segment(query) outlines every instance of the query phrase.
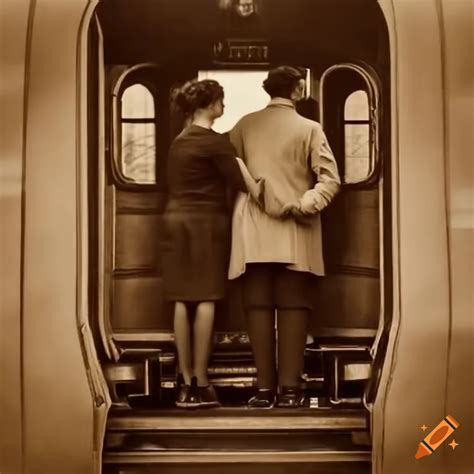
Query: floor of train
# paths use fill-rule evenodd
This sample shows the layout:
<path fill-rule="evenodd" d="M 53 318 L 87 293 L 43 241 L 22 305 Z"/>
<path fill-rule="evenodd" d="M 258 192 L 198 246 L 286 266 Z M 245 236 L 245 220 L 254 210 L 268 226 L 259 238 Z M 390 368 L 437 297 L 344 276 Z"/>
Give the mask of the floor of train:
<path fill-rule="evenodd" d="M 222 473 L 225 468 L 225 474 L 251 474 L 255 473 L 286 474 L 298 469 L 298 473 L 322 473 L 329 474 L 352 473 L 370 473 L 371 448 L 368 433 L 369 419 L 365 409 L 290 409 L 254 410 L 238 408 L 218 408 L 205 410 L 152 409 L 124 409 L 111 411 L 107 426 L 103 458 L 105 474 L 141 474 L 156 473 L 165 474 Z"/>

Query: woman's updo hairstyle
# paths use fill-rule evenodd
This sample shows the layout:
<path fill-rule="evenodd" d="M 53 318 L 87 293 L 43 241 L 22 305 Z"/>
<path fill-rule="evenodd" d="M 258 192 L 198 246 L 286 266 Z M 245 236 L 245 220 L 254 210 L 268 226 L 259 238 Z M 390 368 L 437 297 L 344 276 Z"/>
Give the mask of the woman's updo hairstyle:
<path fill-rule="evenodd" d="M 185 114 L 193 114 L 198 109 L 207 107 L 218 100 L 224 98 L 224 91 L 221 85 L 217 81 L 207 79 L 202 81 L 193 80 L 186 83 L 178 90 L 174 97 L 174 101 Z"/>

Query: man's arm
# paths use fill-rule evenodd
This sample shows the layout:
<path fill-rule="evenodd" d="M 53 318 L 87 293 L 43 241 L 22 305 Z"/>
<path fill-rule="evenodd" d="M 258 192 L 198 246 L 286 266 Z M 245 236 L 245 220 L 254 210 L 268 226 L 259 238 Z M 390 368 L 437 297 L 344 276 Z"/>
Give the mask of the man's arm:
<path fill-rule="evenodd" d="M 310 152 L 311 154 L 311 166 L 318 179 L 318 181 L 314 187 L 306 192 L 299 200 L 299 210 L 304 214 L 313 214 L 321 211 L 330 203 L 339 190 L 341 183 L 337 167 L 337 164 L 326 137 L 320 125 L 318 124 L 313 129 L 311 136 Z"/>

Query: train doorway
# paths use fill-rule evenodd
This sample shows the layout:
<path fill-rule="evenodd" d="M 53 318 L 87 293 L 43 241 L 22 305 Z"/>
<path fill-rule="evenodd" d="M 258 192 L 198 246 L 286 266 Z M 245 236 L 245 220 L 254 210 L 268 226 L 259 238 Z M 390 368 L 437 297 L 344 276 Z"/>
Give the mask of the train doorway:
<path fill-rule="evenodd" d="M 340 11 L 324 2 L 300 1 L 291 8 L 283 3 L 253 2 L 253 13 L 247 17 L 231 2 L 205 1 L 198 9 L 193 2 L 160 2 L 100 1 L 89 32 L 90 134 L 90 292 L 93 305 L 91 324 L 100 360 L 113 402 L 105 441 L 104 462 L 111 468 L 150 459 L 154 462 L 174 462 L 177 451 L 193 456 L 197 452 L 225 452 L 239 461 L 247 456 L 248 439 L 264 432 L 251 442 L 262 460 L 281 442 L 282 460 L 298 462 L 334 455 L 334 462 L 358 461 L 362 467 L 370 461 L 370 406 L 376 397 L 390 324 L 391 293 L 389 228 L 390 190 L 387 184 L 390 171 L 389 74 L 387 30 L 376 1 L 342 2 L 355 21 L 348 27 L 342 25 Z M 182 412 L 172 407 L 177 375 L 170 306 L 163 299 L 159 246 L 166 195 L 167 148 L 183 126 L 183 119 L 168 100 L 177 86 L 192 78 L 215 78 L 225 87 L 226 113 L 215 129 L 226 133 L 243 114 L 263 108 L 268 100 L 260 85 L 268 70 L 281 63 L 307 67 L 307 96 L 298 107 L 299 113 L 322 123 L 334 152 L 343 181 L 343 190 L 323 216 L 324 251 L 327 275 L 314 290 L 316 307 L 308 334 L 302 383 L 309 399 L 307 408 L 290 411 L 278 409 L 259 414 L 245 409 L 245 402 L 256 386 L 256 373 L 243 318 L 240 284 L 229 284 L 229 295 L 219 306 L 210 374 L 224 407 L 206 412 Z M 294 446 L 281 435 L 290 432 L 296 437 Z M 331 30 L 340 33 L 335 40 L 328 41 Z M 98 136 L 99 129 L 104 131 L 103 142 Z M 103 106 L 103 114 L 93 113 Z M 229 426 L 238 432 L 230 435 Z"/>

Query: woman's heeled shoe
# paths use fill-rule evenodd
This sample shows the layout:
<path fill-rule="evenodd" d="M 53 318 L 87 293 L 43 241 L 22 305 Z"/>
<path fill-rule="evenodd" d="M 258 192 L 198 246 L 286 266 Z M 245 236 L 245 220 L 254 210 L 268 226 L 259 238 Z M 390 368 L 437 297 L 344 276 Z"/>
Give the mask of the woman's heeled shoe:
<path fill-rule="evenodd" d="M 197 392 L 198 406 L 204 408 L 210 408 L 217 407 L 221 406 L 214 388 L 211 384 L 206 386 L 197 386 Z"/>
<path fill-rule="evenodd" d="M 269 389 L 259 389 L 256 395 L 250 398 L 248 402 L 248 407 L 252 409 L 256 408 L 263 409 L 270 409 L 274 407 L 276 399 L 275 393 Z"/>
<path fill-rule="evenodd" d="M 175 405 L 180 408 L 194 408 L 199 406 L 199 402 L 198 397 L 196 391 L 196 387 L 194 379 L 191 384 L 182 383 L 179 388 L 175 401 Z"/>

